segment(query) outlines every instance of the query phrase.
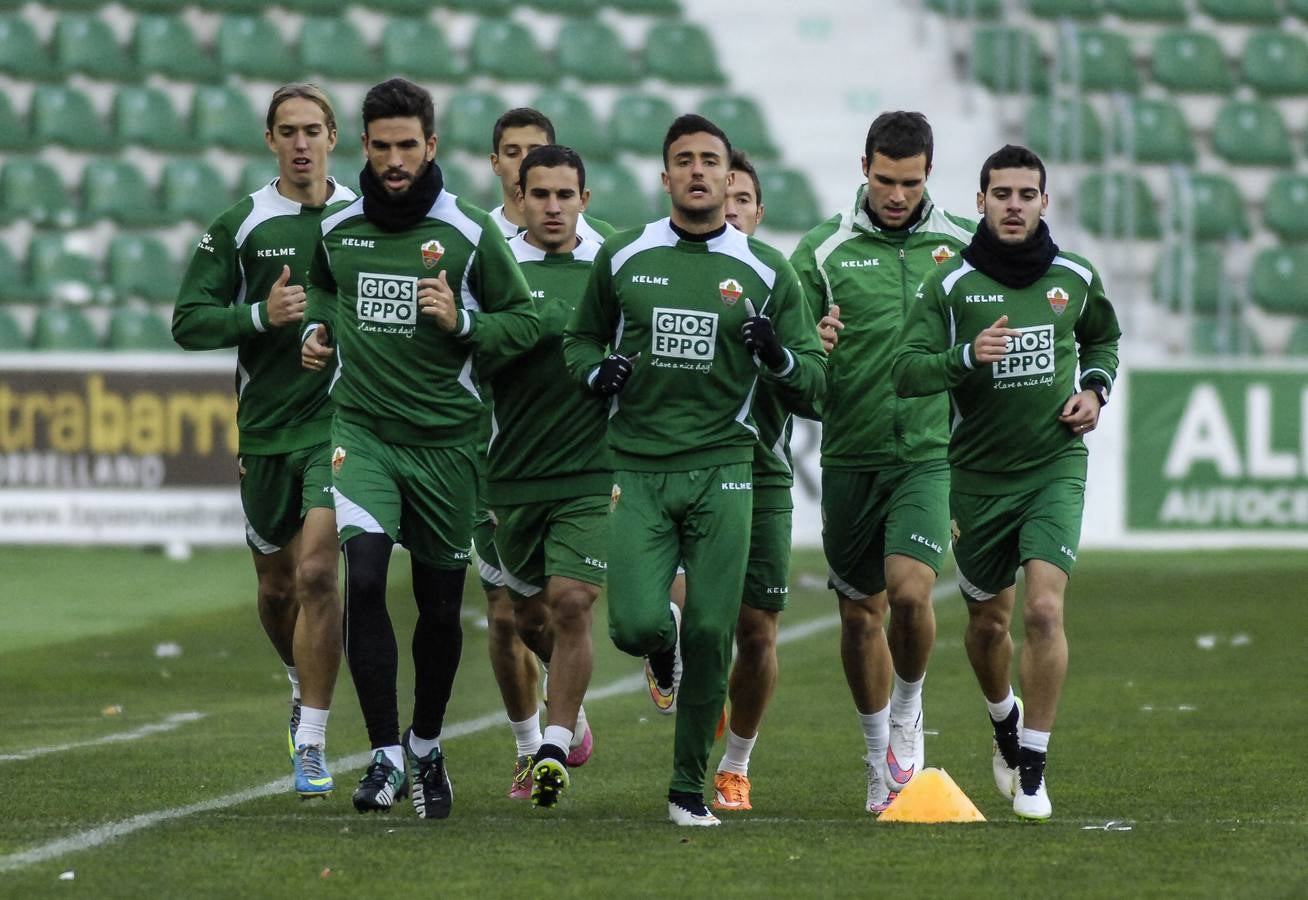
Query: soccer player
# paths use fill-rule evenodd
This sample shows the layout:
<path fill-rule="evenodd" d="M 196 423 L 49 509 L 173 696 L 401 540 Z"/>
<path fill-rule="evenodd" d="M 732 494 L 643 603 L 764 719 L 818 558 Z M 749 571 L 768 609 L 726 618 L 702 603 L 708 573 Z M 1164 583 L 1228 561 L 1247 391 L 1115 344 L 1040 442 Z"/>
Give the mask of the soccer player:
<path fill-rule="evenodd" d="M 816 317 L 829 310 L 838 313 L 845 326 L 830 362 L 830 389 L 822 405 L 822 498 L 824 551 L 841 613 L 841 661 L 865 738 L 867 773 L 866 811 L 879 814 L 924 765 L 922 686 L 936 631 L 931 595 L 949 535 L 947 450 L 949 414 L 944 397 L 906 400 L 896 397 L 890 374 L 898 333 L 914 287 L 939 263 L 956 255 L 968 240 L 975 225 L 936 208 L 926 190 L 933 154 L 933 134 L 921 113 L 897 111 L 879 115 L 869 127 L 861 166 L 867 182 L 859 187 L 852 208 L 809 231 L 791 257 Z"/>
<path fill-rule="evenodd" d="M 668 814 L 677 825 L 710 826 L 720 823 L 704 804 L 704 778 L 715 727 L 725 698 L 732 639 L 744 584 L 752 506 L 752 458 L 758 432 L 749 414 L 758 381 L 780 383 L 811 403 L 826 389 L 825 356 L 793 270 L 781 254 L 726 224 L 724 207 L 730 174 L 730 141 L 714 123 L 694 114 L 674 120 L 663 143 L 664 184 L 672 203 L 671 217 L 610 237 L 597 254 L 587 291 L 565 331 L 564 354 L 571 374 L 597 394 L 611 398 L 607 435 L 614 460 L 608 587 L 611 637 L 622 651 L 648 657 L 660 681 L 670 681 L 678 644 L 684 668 L 677 703 L 673 775 L 668 796 Z M 687 572 L 684 618 L 668 605 L 668 593 L 679 559 Z"/>
<path fill-rule="evenodd" d="M 293 82 L 276 90 L 267 108 L 265 142 L 278 159 L 279 177 L 216 218 L 200 241 L 189 264 L 174 310 L 172 328 L 175 341 L 187 350 L 238 347 L 237 383 L 241 497 L 258 584 L 258 607 L 261 623 L 287 670 L 293 690 L 288 739 L 296 791 L 304 798 L 329 796 L 334 786 L 325 761 L 325 731 L 340 660 L 341 611 L 337 581 L 337 545 L 329 466 L 331 415 L 327 372 L 307 373 L 296 364 L 297 335 L 306 303 L 304 280 L 317 243 L 323 209 L 329 201 L 354 200 L 354 193 L 328 176 L 328 158 L 338 139 L 332 104 L 317 86 Z"/>
<path fill-rule="evenodd" d="M 531 798 L 538 806 L 552 807 L 569 784 L 570 748 L 581 725 L 578 713 L 592 671 L 591 610 L 604 580 L 608 541 L 608 506 L 613 470 L 606 445 L 607 403 L 569 379 L 562 352 L 563 327 L 584 292 L 599 244 L 577 235 L 577 221 L 589 198 L 582 159 L 570 148 L 545 144 L 530 151 L 520 164 L 517 204 L 527 228 L 508 243 L 535 297 L 542 333 L 537 345 L 493 377 L 494 435 L 489 447 L 487 496 L 497 516 L 496 541 L 503 573 L 514 598 L 518 631 L 529 648 L 550 666 L 547 724 L 542 739 L 530 754 Z"/>
<path fill-rule="evenodd" d="M 413 803 L 421 818 L 446 818 L 451 811 L 452 793 L 439 738 L 461 651 L 460 607 L 477 497 L 477 427 L 483 412 L 473 358 L 518 354 L 536 342 L 538 323 L 527 287 L 502 237 L 485 213 L 445 191 L 435 155 L 434 111 L 430 94 L 411 82 L 396 77 L 371 88 L 364 99 L 362 198 L 325 216 L 312 269 L 302 359 L 309 368 L 324 369 L 334 352 L 332 466 L 338 529 L 346 561 L 345 650 L 374 754 L 352 798 L 356 810 L 387 810 L 409 790 L 405 761 L 413 774 Z M 413 719 L 400 744 L 396 690 L 397 648 L 386 605 L 387 570 L 395 541 L 409 548 L 418 616 L 412 641 L 415 676 Z"/>
<path fill-rule="evenodd" d="M 1119 326 L 1097 271 L 1086 259 L 1059 249 L 1042 219 L 1048 204 L 1044 163 L 1027 148 L 1009 145 L 992 154 L 982 165 L 977 205 L 984 218 L 963 254 L 927 275 L 908 314 L 893 371 L 896 390 L 905 397 L 948 391 L 955 413 L 949 452 L 955 559 L 969 614 L 965 646 L 988 706 L 994 730 L 993 768 L 997 786 L 1021 818 L 1045 820 L 1053 813 L 1044 778 L 1049 738 L 1066 673 L 1068 653 L 1063 626 L 1064 594 L 1077 556 L 1088 459 L 1083 436 L 1095 427 L 1116 375 Z M 1024 639 L 1020 667 L 1025 710 L 1010 685 L 1015 576 L 1019 564 L 1025 572 Z"/>

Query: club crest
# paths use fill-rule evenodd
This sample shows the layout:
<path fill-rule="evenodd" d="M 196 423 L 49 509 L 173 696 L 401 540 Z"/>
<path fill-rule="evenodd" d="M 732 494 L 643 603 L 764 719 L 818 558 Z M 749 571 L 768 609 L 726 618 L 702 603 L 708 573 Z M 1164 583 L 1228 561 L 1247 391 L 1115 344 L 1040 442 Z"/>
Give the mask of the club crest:
<path fill-rule="evenodd" d="M 1068 293 L 1059 287 L 1055 286 L 1046 295 L 1053 313 L 1057 316 L 1061 316 L 1066 309 L 1069 299 Z"/>
<path fill-rule="evenodd" d="M 743 292 L 743 288 L 741 284 L 735 280 L 729 278 L 719 284 L 720 295 L 723 303 L 729 308 L 734 306 L 739 300 Z"/>
<path fill-rule="evenodd" d="M 424 267 L 430 269 L 435 267 L 444 254 L 445 249 L 439 241 L 434 239 L 421 245 L 421 254 Z"/>
<path fill-rule="evenodd" d="M 948 246 L 943 244 L 932 250 L 932 257 L 936 264 L 942 264 L 955 256 L 955 252 L 951 250 Z"/>

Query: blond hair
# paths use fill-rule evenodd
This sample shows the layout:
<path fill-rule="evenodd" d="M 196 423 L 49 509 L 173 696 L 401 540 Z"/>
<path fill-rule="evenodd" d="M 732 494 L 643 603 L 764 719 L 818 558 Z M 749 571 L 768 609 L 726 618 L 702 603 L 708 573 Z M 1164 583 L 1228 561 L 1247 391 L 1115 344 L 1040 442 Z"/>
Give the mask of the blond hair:
<path fill-rule="evenodd" d="M 338 130 L 332 104 L 321 88 L 314 84 L 306 82 L 297 82 L 284 85 L 275 91 L 270 101 L 266 116 L 266 129 L 272 131 L 276 112 L 280 105 L 290 99 L 301 98 L 309 100 L 317 104 L 325 114 L 327 128 L 332 131 Z"/>

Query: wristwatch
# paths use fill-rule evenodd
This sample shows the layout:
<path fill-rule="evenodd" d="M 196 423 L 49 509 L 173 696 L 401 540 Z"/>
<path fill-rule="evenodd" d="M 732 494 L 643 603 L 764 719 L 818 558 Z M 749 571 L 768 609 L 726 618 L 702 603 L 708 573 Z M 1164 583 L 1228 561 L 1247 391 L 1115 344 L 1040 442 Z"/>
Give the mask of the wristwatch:
<path fill-rule="evenodd" d="M 1109 389 L 1100 383 L 1096 382 L 1091 384 L 1089 388 L 1098 398 L 1101 408 L 1107 405 L 1109 401 Z"/>

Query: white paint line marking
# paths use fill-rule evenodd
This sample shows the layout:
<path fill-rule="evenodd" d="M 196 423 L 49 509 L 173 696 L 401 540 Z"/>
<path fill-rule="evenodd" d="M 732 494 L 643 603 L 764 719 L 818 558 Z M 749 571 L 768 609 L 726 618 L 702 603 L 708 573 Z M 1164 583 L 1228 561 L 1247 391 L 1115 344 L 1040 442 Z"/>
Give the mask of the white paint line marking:
<path fill-rule="evenodd" d="M 133 730 L 105 735 L 97 738 L 44 747 L 39 747 L 8 754 L 0 754 L 0 761 L 23 761 L 50 754 L 93 746 L 134 741 L 150 736 L 175 730 L 182 725 L 203 719 L 207 714 L 199 712 L 185 712 L 169 715 L 162 721 L 145 725 Z"/>

